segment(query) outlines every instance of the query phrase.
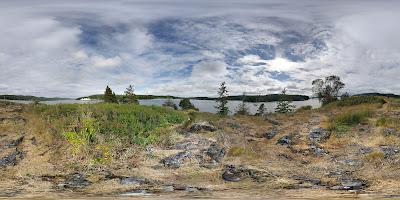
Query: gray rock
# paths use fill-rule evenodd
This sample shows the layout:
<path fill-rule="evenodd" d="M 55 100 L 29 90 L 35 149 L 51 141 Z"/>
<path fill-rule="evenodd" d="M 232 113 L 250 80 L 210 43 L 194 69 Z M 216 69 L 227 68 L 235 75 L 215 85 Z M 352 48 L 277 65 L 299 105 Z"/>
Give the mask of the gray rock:
<path fill-rule="evenodd" d="M 18 162 L 24 158 L 24 156 L 22 152 L 18 150 L 16 150 L 12 152 L 4 157 L 0 159 L 0 167 L 13 166 L 17 165 Z"/>
<path fill-rule="evenodd" d="M 234 165 L 231 165 L 227 166 L 223 174 L 222 175 L 223 180 L 230 182 L 237 182 L 242 180 L 243 178 L 243 171 L 235 166 Z"/>
<path fill-rule="evenodd" d="M 293 142 L 291 136 L 287 135 L 286 135 L 282 137 L 278 140 L 276 144 L 279 145 L 290 145 L 288 146 L 292 145 Z"/>
<path fill-rule="evenodd" d="M 338 162 L 342 164 L 355 167 L 362 166 L 363 163 L 361 162 L 363 161 L 351 159 L 346 159 L 344 160 L 339 160 Z"/>
<path fill-rule="evenodd" d="M 267 131 L 264 135 L 264 137 L 268 139 L 272 139 L 274 137 L 278 134 L 278 130 L 274 129 L 273 130 Z"/>
<path fill-rule="evenodd" d="M 383 131 L 383 132 L 385 136 L 389 136 L 393 135 L 395 136 L 399 136 L 400 132 L 399 134 L 396 129 L 392 128 L 385 128 Z"/>
<path fill-rule="evenodd" d="M 166 192 L 173 192 L 174 191 L 174 187 L 172 186 L 164 186 L 163 191 Z"/>
<path fill-rule="evenodd" d="M 311 152 L 313 152 L 314 155 L 319 156 L 324 156 L 329 154 L 323 149 L 315 145 L 310 145 L 309 148 Z"/>
<path fill-rule="evenodd" d="M 224 157 L 226 153 L 225 148 L 216 143 L 212 143 L 208 149 L 207 148 L 206 154 L 213 160 L 217 162 L 220 162 L 223 157 Z"/>
<path fill-rule="evenodd" d="M 359 152 L 362 154 L 367 154 L 372 152 L 373 150 L 373 148 L 369 147 L 363 147 L 359 149 Z"/>
<path fill-rule="evenodd" d="M 184 152 L 179 152 L 179 153 L 165 158 L 161 160 L 161 163 L 163 163 L 164 167 L 173 168 L 175 169 L 181 167 L 182 163 L 185 159 L 191 158 L 193 157 L 192 153 L 187 151 L 182 151 Z"/>
<path fill-rule="evenodd" d="M 315 185 L 320 185 L 322 181 L 320 180 L 322 179 L 308 177 L 304 176 L 296 176 L 298 175 L 292 177 L 293 179 L 302 182 L 300 183 L 306 182 L 311 183 Z"/>
<path fill-rule="evenodd" d="M 132 177 L 124 177 L 120 179 L 120 184 L 124 185 L 137 184 L 141 184 L 146 183 L 146 180 L 144 178 Z"/>
<path fill-rule="evenodd" d="M 367 182 L 359 179 L 345 179 L 341 180 L 339 185 L 336 185 L 329 188 L 332 190 L 361 190 L 367 187 L 369 187 L 368 186 Z"/>
<path fill-rule="evenodd" d="M 273 177 L 277 176 L 273 174 L 268 172 L 256 169 L 250 168 L 243 166 L 236 167 L 235 165 L 227 165 L 222 176 L 223 180 L 230 182 L 238 182 L 246 178 L 250 178 L 258 182 L 264 182 L 268 179 L 272 177 Z"/>
<path fill-rule="evenodd" d="M 325 142 L 330 136 L 330 132 L 325 129 L 321 128 L 319 128 L 312 130 L 309 134 L 309 140 L 313 143 Z"/>
<path fill-rule="evenodd" d="M 65 181 L 63 182 L 58 184 L 58 185 L 60 189 L 69 188 L 82 188 L 91 185 L 91 182 L 86 179 L 83 174 L 77 173 L 73 173 L 75 174 L 70 174 L 65 177 Z"/>
<path fill-rule="evenodd" d="M 396 154 L 400 153 L 400 148 L 391 146 L 381 146 L 380 148 L 383 153 L 384 153 L 386 159 L 387 158 L 388 158 Z"/>
<path fill-rule="evenodd" d="M 190 128 L 191 133 L 192 132 L 207 131 L 213 132 L 217 130 L 217 128 L 208 122 L 199 122 L 192 124 L 192 126 Z"/>

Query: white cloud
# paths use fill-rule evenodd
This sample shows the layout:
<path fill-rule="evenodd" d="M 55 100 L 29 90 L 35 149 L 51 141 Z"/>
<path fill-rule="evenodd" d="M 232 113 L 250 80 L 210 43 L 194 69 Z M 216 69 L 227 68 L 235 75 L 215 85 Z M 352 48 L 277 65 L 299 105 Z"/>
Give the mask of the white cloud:
<path fill-rule="evenodd" d="M 122 64 L 122 59 L 118 56 L 113 57 L 109 58 L 105 58 L 104 56 L 99 55 L 95 55 L 90 58 L 92 63 L 95 67 L 114 67 L 118 66 Z"/>

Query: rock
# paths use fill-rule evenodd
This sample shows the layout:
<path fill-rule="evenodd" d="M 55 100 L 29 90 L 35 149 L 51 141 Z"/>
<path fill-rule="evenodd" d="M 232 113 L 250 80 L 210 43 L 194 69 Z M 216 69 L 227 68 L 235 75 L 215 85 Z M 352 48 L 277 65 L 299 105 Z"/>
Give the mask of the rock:
<path fill-rule="evenodd" d="M 321 128 L 319 128 L 312 130 L 309 134 L 309 140 L 313 143 L 317 143 L 326 141 L 330 136 L 330 132 L 325 129 Z"/>
<path fill-rule="evenodd" d="M 321 179 L 316 178 L 312 178 L 304 176 L 296 176 L 298 175 L 292 177 L 293 179 L 301 182 L 301 183 L 305 182 L 312 183 L 314 185 L 320 185 L 322 181 L 321 180 Z"/>
<path fill-rule="evenodd" d="M 400 132 L 399 134 L 396 129 L 392 128 L 385 128 L 383 131 L 383 132 L 385 136 L 389 136 L 393 135 L 395 136 L 399 136 Z"/>
<path fill-rule="evenodd" d="M 363 147 L 359 149 L 359 152 L 362 154 L 368 154 L 372 152 L 373 150 L 373 148 L 369 147 Z"/>
<path fill-rule="evenodd" d="M 222 178 L 226 181 L 233 182 L 237 182 L 242 180 L 243 178 L 243 171 L 237 168 L 233 165 L 228 165 L 230 166 L 227 166 L 223 174 L 222 173 Z"/>
<path fill-rule="evenodd" d="M 162 162 L 164 165 L 164 167 L 174 168 L 175 169 L 181 167 L 182 163 L 185 159 L 191 158 L 193 157 L 192 153 L 187 151 L 182 151 L 184 152 L 179 152 L 179 153 L 165 158 L 161 160 L 161 164 Z"/>
<path fill-rule="evenodd" d="M 132 177 L 124 177 L 120 179 L 120 184 L 124 185 L 137 184 L 141 184 L 146 183 L 146 180 L 144 178 Z"/>
<path fill-rule="evenodd" d="M 184 190 L 188 192 L 199 192 L 199 189 L 198 189 L 194 187 L 188 187 Z"/>
<path fill-rule="evenodd" d="M 292 136 L 286 135 L 284 136 L 278 140 L 276 144 L 279 145 L 290 145 L 288 146 L 292 145 L 293 141 L 292 141 L 291 137 Z"/>
<path fill-rule="evenodd" d="M 367 182 L 359 179 L 342 179 L 344 180 L 340 180 L 340 183 L 341 184 L 330 187 L 331 190 L 360 190 L 365 188 L 368 186 Z"/>
<path fill-rule="evenodd" d="M 309 148 L 310 151 L 314 153 L 314 155 L 319 156 L 324 156 L 329 154 L 323 149 L 315 145 L 310 145 Z"/>
<path fill-rule="evenodd" d="M 58 187 L 61 189 L 68 188 L 80 188 L 88 186 L 92 183 L 86 179 L 82 174 L 78 173 L 73 173 L 75 174 L 70 174 L 65 177 L 65 181 L 59 184 L 58 183 Z"/>
<path fill-rule="evenodd" d="M 363 163 L 361 162 L 363 161 L 351 159 L 347 159 L 338 161 L 340 163 L 346 165 L 355 167 L 362 166 Z"/>
<path fill-rule="evenodd" d="M 190 128 L 191 133 L 192 132 L 207 131 L 213 132 L 217 130 L 217 128 L 208 122 L 199 122 L 192 124 L 192 126 Z"/>
<path fill-rule="evenodd" d="M 24 136 L 19 137 L 18 139 L 10 141 L 9 143 L 4 146 L 8 148 L 15 147 L 16 147 L 23 142 L 24 138 Z"/>
<path fill-rule="evenodd" d="M 226 153 L 225 148 L 216 143 L 212 143 L 208 149 L 207 148 L 206 154 L 213 160 L 217 162 L 220 162 L 223 157 L 224 157 Z"/>
<path fill-rule="evenodd" d="M 166 192 L 173 192 L 174 191 L 174 187 L 172 186 L 164 186 L 163 191 Z"/>
<path fill-rule="evenodd" d="M 278 134 L 278 130 L 274 129 L 273 130 L 267 131 L 264 135 L 264 137 L 268 139 L 272 139 L 274 137 Z"/>
<path fill-rule="evenodd" d="M 396 154 L 400 153 L 400 148 L 395 147 L 391 146 L 381 146 L 380 148 L 383 153 L 384 153 L 386 159 L 387 158 L 388 158 Z"/>
<path fill-rule="evenodd" d="M 24 156 L 22 152 L 18 150 L 16 150 L 12 152 L 4 157 L 0 159 L 0 167 L 13 166 L 15 166 L 18 162 L 24 158 Z"/>

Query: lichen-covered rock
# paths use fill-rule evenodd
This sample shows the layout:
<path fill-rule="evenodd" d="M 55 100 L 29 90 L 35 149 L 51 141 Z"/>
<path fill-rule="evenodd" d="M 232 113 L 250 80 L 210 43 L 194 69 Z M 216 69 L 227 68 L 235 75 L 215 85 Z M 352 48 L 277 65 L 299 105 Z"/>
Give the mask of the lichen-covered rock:
<path fill-rule="evenodd" d="M 165 158 L 161 160 L 161 163 L 163 163 L 164 167 L 173 168 L 175 169 L 181 167 L 182 163 L 183 165 L 184 160 L 192 158 L 192 153 L 188 151 L 183 151 L 171 156 Z"/>
<path fill-rule="evenodd" d="M 223 157 L 224 157 L 226 153 L 225 148 L 220 145 L 216 143 L 212 143 L 208 149 L 207 148 L 206 154 L 213 160 L 217 162 L 220 162 Z"/>
<path fill-rule="evenodd" d="M 273 130 L 267 131 L 264 135 L 265 138 L 270 139 L 274 138 L 278 133 L 278 130 L 274 129 Z"/>
<path fill-rule="evenodd" d="M 325 142 L 330 136 L 331 135 L 329 131 L 325 129 L 321 128 L 319 128 L 312 130 L 309 134 L 309 140 L 313 143 Z"/>
<path fill-rule="evenodd" d="M 190 128 L 191 133 L 192 132 L 207 131 L 213 132 L 217 130 L 217 128 L 208 122 L 199 122 L 192 124 L 192 126 Z"/>
<path fill-rule="evenodd" d="M 277 141 L 277 143 L 275 144 L 280 145 L 289 145 L 289 146 L 293 144 L 293 142 L 291 136 L 287 135 L 286 135 L 282 137 Z"/>

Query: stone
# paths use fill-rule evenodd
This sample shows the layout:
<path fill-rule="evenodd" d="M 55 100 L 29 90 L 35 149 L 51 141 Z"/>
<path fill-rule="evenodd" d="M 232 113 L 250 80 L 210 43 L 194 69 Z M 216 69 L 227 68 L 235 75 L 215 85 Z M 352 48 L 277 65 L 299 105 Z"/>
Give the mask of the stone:
<path fill-rule="evenodd" d="M 166 192 L 173 192 L 174 191 L 174 187 L 172 186 L 164 186 L 163 191 Z"/>
<path fill-rule="evenodd" d="M 292 145 L 293 142 L 290 136 L 288 135 L 286 135 L 282 137 L 277 141 L 277 143 L 275 144 L 280 145 L 288 145 L 288 146 Z"/>
<path fill-rule="evenodd" d="M 359 152 L 362 154 L 368 154 L 372 152 L 373 150 L 373 148 L 369 147 L 363 147 L 359 149 Z"/>
<path fill-rule="evenodd" d="M 18 150 L 16 150 L 12 152 L 4 157 L 0 159 L 0 167 L 13 166 L 17 165 L 18 162 L 24 158 L 24 156 L 22 152 Z"/>
<path fill-rule="evenodd" d="M 331 190 L 360 190 L 365 188 L 369 186 L 368 185 L 367 182 L 359 179 L 342 179 L 341 181 L 340 179 L 340 184 L 330 187 Z"/>
<path fill-rule="evenodd" d="M 273 130 L 267 131 L 264 135 L 265 138 L 270 139 L 274 138 L 278 133 L 278 130 L 274 129 Z"/>
<path fill-rule="evenodd" d="M 310 151 L 314 153 L 314 155 L 319 156 L 324 156 L 329 154 L 323 149 L 315 145 L 310 145 L 309 148 Z"/>
<path fill-rule="evenodd" d="M 394 135 L 395 136 L 399 136 L 399 134 L 396 129 L 392 128 L 385 128 L 383 131 L 384 135 L 386 136 L 390 136 Z"/>
<path fill-rule="evenodd" d="M 325 142 L 330 136 L 330 132 L 325 129 L 321 128 L 319 128 L 312 130 L 309 134 L 309 139 L 312 143 L 316 143 Z"/>
<path fill-rule="evenodd" d="M 77 173 L 72 173 L 74 174 L 70 174 L 66 176 L 65 177 L 65 181 L 59 184 L 58 185 L 60 189 L 69 188 L 80 188 L 85 187 L 91 185 L 91 182 L 86 179 L 83 174 Z"/>
<path fill-rule="evenodd" d="M 213 160 L 217 162 L 220 162 L 223 157 L 224 157 L 226 153 L 225 148 L 216 143 L 212 143 L 208 149 L 207 148 L 206 154 Z"/>
<path fill-rule="evenodd" d="M 190 127 L 190 131 L 192 132 L 207 131 L 214 132 L 218 129 L 217 128 L 208 122 L 199 122 L 192 124 L 192 126 Z"/>
<path fill-rule="evenodd" d="M 120 184 L 124 185 L 137 184 L 141 184 L 146 183 L 146 180 L 142 178 L 134 177 L 124 177 L 120 179 Z"/>
<path fill-rule="evenodd" d="M 172 168 L 176 169 L 180 167 L 181 167 L 182 163 L 185 159 L 191 158 L 193 157 L 192 153 L 187 151 L 183 151 L 171 156 L 165 158 L 161 160 L 161 163 L 163 163 L 164 167 Z"/>
<path fill-rule="evenodd" d="M 228 165 L 230 166 L 227 166 L 223 174 L 222 175 L 223 180 L 230 182 L 238 182 L 242 180 L 243 178 L 243 171 L 237 168 L 233 165 Z"/>
<path fill-rule="evenodd" d="M 321 179 L 316 178 L 312 178 L 304 176 L 296 176 L 298 175 L 292 177 L 293 179 L 301 182 L 301 183 L 305 182 L 312 183 L 314 185 L 320 185 L 322 183 Z"/>
<path fill-rule="evenodd" d="M 268 179 L 272 177 L 276 177 L 277 176 L 269 172 L 248 167 L 244 166 L 240 166 L 238 167 L 234 165 L 227 165 L 225 168 L 224 172 L 222 175 L 223 180 L 230 182 L 238 182 L 246 178 L 250 178 L 258 182 L 264 182 Z"/>
<path fill-rule="evenodd" d="M 400 148 L 391 146 L 381 146 L 380 148 L 383 153 L 384 153 L 386 159 L 387 158 L 388 158 L 396 154 L 400 153 Z"/>

